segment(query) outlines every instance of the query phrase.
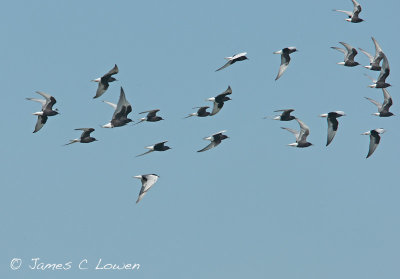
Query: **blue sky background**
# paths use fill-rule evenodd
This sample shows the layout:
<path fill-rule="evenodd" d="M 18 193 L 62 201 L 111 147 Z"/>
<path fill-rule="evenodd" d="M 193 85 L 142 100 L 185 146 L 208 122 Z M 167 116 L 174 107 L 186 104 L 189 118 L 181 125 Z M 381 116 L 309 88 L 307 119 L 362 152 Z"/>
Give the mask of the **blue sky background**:
<path fill-rule="evenodd" d="M 346 15 L 331 11 L 335 9 L 353 10 L 351 0 L 330 1 L 149 1 L 8 1 L 2 5 L 0 30 L 3 42 L 0 53 L 3 99 L 1 114 L 3 130 L 1 155 L 2 177 L 0 200 L 1 232 L 0 274 L 2 278 L 263 278 L 335 279 L 340 278 L 399 278 L 400 242 L 398 163 L 399 116 L 384 119 L 372 116 L 377 108 L 363 98 L 368 97 L 383 102 L 382 90 L 366 88 L 371 81 L 362 74 L 379 75 L 362 67 L 348 68 L 335 64 L 343 60 L 343 54 L 329 48 L 342 41 L 374 53 L 371 35 L 376 38 L 388 57 L 392 71 L 387 81 L 394 85 L 389 89 L 394 101 L 393 112 L 398 115 L 399 61 L 397 28 L 400 2 L 393 0 L 379 1 L 361 0 L 363 24 L 352 24 L 344 21 Z M 166 121 L 104 130 L 98 126 L 109 122 L 114 111 L 100 100 L 117 102 L 121 85 L 133 107 L 131 118 L 137 120 L 141 111 L 158 108 Z M 297 122 L 280 122 L 262 118 L 281 108 L 295 108 L 295 114 L 311 128 L 309 139 L 315 146 L 303 150 L 289 147 L 295 138 L 280 126 L 298 129 Z M 32 134 L 36 119 L 31 113 L 40 110 L 40 104 L 26 101 L 25 97 L 38 97 L 35 90 L 41 90 L 54 96 L 61 114 L 50 118 L 40 132 Z M 196 106 L 212 105 L 204 100 L 223 92 L 229 84 L 233 89 L 232 99 L 215 117 L 182 119 Z M 85 257 L 93 268 L 100 257 L 107 263 L 140 263 L 139 271 L 79 271 L 76 266 Z M 341 109 L 348 115 L 339 119 L 340 125 L 336 137 L 329 147 L 325 147 L 327 124 L 318 114 Z M 117 79 L 100 99 L 92 100 L 98 85 L 89 81 L 109 71 L 115 63 L 120 69 Z M 135 204 L 141 184 L 131 176 L 156 172 L 161 178 L 140 203 Z M 300 51 L 293 54 L 289 68 L 278 81 L 274 82 L 281 59 L 272 52 L 288 46 L 296 46 Z M 26 265 L 37 256 L 45 263 L 73 263 L 69 271 L 33 271 Z M 213 150 L 200 154 L 195 152 L 208 144 L 202 138 L 227 128 L 230 138 Z M 372 157 L 365 160 L 370 138 L 359 134 L 374 128 L 385 128 L 380 145 Z M 61 146 L 81 134 L 73 128 L 96 127 L 94 134 L 99 142 Z M 247 51 L 250 60 L 238 63 L 219 72 L 213 72 L 225 63 L 223 57 Z M 167 139 L 172 150 L 136 158 L 147 146 Z M 22 258 L 22 270 L 12 271 L 9 266 L 12 258 Z M 368 58 L 360 52 L 355 60 L 368 66 Z"/>

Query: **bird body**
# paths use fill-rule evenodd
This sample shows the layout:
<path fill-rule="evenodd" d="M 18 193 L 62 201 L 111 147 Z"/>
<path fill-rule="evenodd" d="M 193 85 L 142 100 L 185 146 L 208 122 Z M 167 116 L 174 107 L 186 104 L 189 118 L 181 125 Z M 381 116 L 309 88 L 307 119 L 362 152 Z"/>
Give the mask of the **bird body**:
<path fill-rule="evenodd" d="M 79 130 L 83 131 L 79 139 L 70 140 L 70 142 L 64 145 L 67 145 L 79 142 L 82 143 L 90 143 L 98 140 L 95 138 L 90 136 L 90 134 L 96 129 L 92 128 L 78 128 L 74 130 Z"/>
<path fill-rule="evenodd" d="M 117 80 L 113 77 L 111 76 L 116 74 L 120 71 L 115 63 L 115 66 L 107 73 L 101 77 L 100 77 L 91 81 L 96 82 L 98 82 L 98 87 L 96 93 L 96 95 L 92 98 L 97 98 L 103 95 L 108 88 L 110 82 L 116 81 Z"/>
<path fill-rule="evenodd" d="M 281 62 L 279 70 L 275 80 L 278 80 L 283 74 L 286 70 L 288 66 L 291 59 L 289 55 L 290 54 L 297 51 L 296 47 L 288 47 L 281 50 L 274 52 L 274 54 L 280 54 L 281 56 Z"/>
<path fill-rule="evenodd" d="M 227 130 L 224 130 L 217 133 L 203 139 L 211 141 L 211 143 L 202 149 L 197 151 L 198 152 L 203 152 L 213 148 L 219 145 L 222 141 L 223 140 L 229 138 L 229 137 L 223 134 Z"/>
<path fill-rule="evenodd" d="M 364 20 L 359 17 L 359 15 L 362 10 L 361 6 L 356 0 L 352 0 L 353 4 L 353 12 L 342 10 L 332 10 L 335 11 L 344 13 L 348 15 L 348 18 L 345 19 L 346 21 L 354 23 L 358 23 L 364 21 Z"/>
<path fill-rule="evenodd" d="M 236 54 L 230 57 L 225 57 L 226 61 L 227 60 L 229 61 L 224 65 L 215 71 L 219 71 L 239 61 L 247 60 L 248 58 L 246 56 L 247 53 L 245 52 L 243 53 Z"/>
<path fill-rule="evenodd" d="M 141 180 L 142 185 L 138 198 L 136 202 L 137 203 L 141 200 L 148 191 L 157 181 L 159 177 L 157 174 L 147 174 L 143 175 L 138 175 L 133 177 Z"/>
<path fill-rule="evenodd" d="M 380 134 L 382 134 L 386 131 L 384 129 L 380 128 L 372 130 L 371 130 L 361 134 L 364 135 L 369 135 L 370 137 L 370 141 L 368 154 L 367 154 L 366 158 L 368 158 L 373 154 L 380 142 L 381 136 L 380 138 Z"/>
<path fill-rule="evenodd" d="M 115 110 L 112 119 L 108 124 L 101 126 L 104 128 L 110 128 L 121 127 L 133 121 L 127 117 L 130 112 L 132 112 L 132 108 L 131 104 L 127 101 L 123 88 L 121 87 L 120 95 L 119 100 L 117 105 L 107 101 L 102 101 L 112 106 Z"/>
<path fill-rule="evenodd" d="M 34 133 L 38 132 L 44 125 L 46 123 L 49 116 L 53 116 L 59 114 L 58 110 L 57 109 L 53 110 L 52 108 L 55 103 L 56 103 L 56 99 L 52 96 L 43 92 L 39 91 L 36 91 L 36 93 L 44 97 L 45 99 L 46 100 L 41 99 L 31 98 L 27 98 L 25 99 L 37 102 L 38 102 L 42 104 L 42 110 L 38 112 L 33 113 L 33 115 L 37 115 L 38 117 L 37 122 L 35 126 L 35 128 L 33 132 Z"/>
<path fill-rule="evenodd" d="M 150 122 L 157 122 L 161 120 L 165 120 L 161 117 L 156 115 L 157 112 L 161 110 L 158 109 L 153 109 L 155 110 L 151 110 L 138 113 L 141 114 L 147 113 L 147 116 L 138 120 L 140 121 L 139 122 L 135 124 L 138 124 L 145 121 Z"/>
<path fill-rule="evenodd" d="M 338 128 L 339 123 L 336 119 L 342 116 L 345 116 L 345 113 L 342 111 L 334 111 L 326 114 L 322 114 L 319 116 L 324 117 L 328 118 L 327 119 L 328 126 L 327 141 L 326 146 L 328 146 L 331 142 L 335 136 Z"/>
<path fill-rule="evenodd" d="M 389 110 L 393 103 L 392 98 L 386 88 L 382 88 L 383 93 L 384 97 L 384 101 L 383 104 L 380 103 L 370 98 L 366 97 L 364 97 L 372 103 L 376 105 L 378 109 L 378 113 L 376 113 L 372 114 L 381 117 L 389 117 L 394 115 L 393 113 L 389 111 Z"/>
<path fill-rule="evenodd" d="M 282 111 L 281 115 L 276 116 L 273 118 L 274 120 L 285 121 L 290 121 L 296 119 L 296 117 L 289 114 L 295 110 L 293 109 L 283 109 L 281 110 L 277 110 L 273 112 L 280 112 Z"/>
<path fill-rule="evenodd" d="M 171 149 L 170 147 L 165 145 L 166 142 L 168 142 L 168 141 L 164 141 L 159 143 L 158 143 L 152 146 L 144 147 L 147 149 L 149 149 L 150 150 L 146 152 L 138 155 L 136 157 L 142 156 L 155 151 L 165 151 Z"/>
<path fill-rule="evenodd" d="M 195 107 L 192 109 L 198 109 L 197 112 L 189 114 L 189 115 L 184 118 L 186 118 L 193 117 L 191 116 L 204 117 L 209 116 L 211 113 L 206 110 L 210 107 L 208 106 L 204 106 L 202 107 Z"/>
<path fill-rule="evenodd" d="M 360 48 L 359 48 L 361 52 L 362 52 L 368 57 L 370 61 L 370 65 L 364 67 L 370 70 L 376 71 L 380 71 L 381 69 L 380 63 L 383 58 L 384 54 L 379 44 L 374 37 L 371 37 L 372 41 L 374 42 L 375 48 L 375 56 L 372 56 L 371 54 L 364 50 Z"/>
<path fill-rule="evenodd" d="M 228 86 L 228 88 L 222 93 L 215 97 L 209 98 L 208 97 L 207 101 L 211 101 L 214 103 L 212 112 L 211 112 L 210 116 L 212 116 L 216 114 L 221 110 L 224 105 L 224 102 L 231 100 L 231 98 L 227 96 L 231 94 L 232 94 L 232 90 L 230 86 Z"/>
<path fill-rule="evenodd" d="M 373 88 L 386 88 L 392 85 L 388 83 L 387 84 L 386 79 L 390 73 L 390 69 L 388 60 L 385 54 L 381 54 L 383 55 L 383 60 L 381 70 L 377 80 L 375 80 L 367 75 L 366 76 L 370 78 L 373 82 L 374 83 L 368 86 L 368 87 Z"/>
<path fill-rule="evenodd" d="M 299 123 L 300 127 L 300 133 L 299 131 L 288 128 L 282 127 L 281 128 L 286 130 L 290 132 L 295 135 L 296 141 L 297 142 L 289 144 L 289 146 L 301 148 L 309 147 L 313 144 L 309 142 L 307 142 L 307 138 L 310 132 L 310 130 L 308 126 L 303 122 L 300 119 L 296 118 L 296 121 Z"/>
<path fill-rule="evenodd" d="M 338 42 L 341 44 L 346 48 L 344 49 L 343 49 L 336 47 L 330 47 L 333 49 L 337 50 L 341 52 L 345 55 L 344 58 L 344 62 L 340 62 L 336 64 L 347 66 L 350 67 L 353 67 L 359 65 L 359 63 L 353 60 L 358 53 L 356 49 L 350 45 L 344 42 Z"/>

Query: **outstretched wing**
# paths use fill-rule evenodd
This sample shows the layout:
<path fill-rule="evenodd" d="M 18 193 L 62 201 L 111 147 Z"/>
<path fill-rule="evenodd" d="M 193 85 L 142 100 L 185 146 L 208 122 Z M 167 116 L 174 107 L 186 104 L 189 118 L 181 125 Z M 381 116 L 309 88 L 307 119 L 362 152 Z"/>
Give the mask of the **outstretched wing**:
<path fill-rule="evenodd" d="M 286 70 L 288 66 L 290 61 L 290 57 L 289 54 L 283 54 L 285 53 L 281 54 L 281 64 L 276 78 L 274 79 L 277 80 L 278 80 Z"/>
<path fill-rule="evenodd" d="M 198 152 L 203 152 L 213 148 L 220 144 L 220 142 L 218 142 L 212 141 L 211 143 L 202 149 L 197 151 Z"/>
<path fill-rule="evenodd" d="M 232 64 L 232 60 L 229 60 L 227 63 L 215 71 L 219 71 L 231 65 Z"/>

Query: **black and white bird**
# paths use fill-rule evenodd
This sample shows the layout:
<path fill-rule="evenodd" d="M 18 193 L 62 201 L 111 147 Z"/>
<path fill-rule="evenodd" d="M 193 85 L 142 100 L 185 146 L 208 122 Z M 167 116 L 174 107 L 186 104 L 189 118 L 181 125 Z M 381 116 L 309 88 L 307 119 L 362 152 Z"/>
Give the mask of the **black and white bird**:
<path fill-rule="evenodd" d="M 70 140 L 70 142 L 64 145 L 68 145 L 79 142 L 80 143 L 90 143 L 98 140 L 95 138 L 90 136 L 90 134 L 96 129 L 92 128 L 78 128 L 74 130 L 79 130 L 83 131 L 80 137 L 81 138 Z"/>
<path fill-rule="evenodd" d="M 341 10 L 332 10 L 335 11 L 344 13 L 348 15 L 348 19 L 344 19 L 349 22 L 356 23 L 358 23 L 364 21 L 363 19 L 359 18 L 359 15 L 362 10 L 361 6 L 356 0 L 352 0 L 354 6 L 353 11 L 353 12 Z"/>
<path fill-rule="evenodd" d="M 113 77 L 111 76 L 117 74 L 119 70 L 118 69 L 117 65 L 115 63 L 115 66 L 107 73 L 101 77 L 100 77 L 91 81 L 96 82 L 98 82 L 98 87 L 96 93 L 96 95 L 92 98 L 97 98 L 103 95 L 108 88 L 109 87 L 109 83 L 112 82 L 116 81 L 117 80 Z"/>
<path fill-rule="evenodd" d="M 381 70 L 377 80 L 375 80 L 371 77 L 366 74 L 365 75 L 371 79 L 373 83 L 367 87 L 374 88 L 385 88 L 391 86 L 391 84 L 387 83 L 386 80 L 390 73 L 390 69 L 389 65 L 388 60 L 385 54 L 383 54 L 383 60 Z"/>
<path fill-rule="evenodd" d="M 219 71 L 239 61 L 242 61 L 248 59 L 246 56 L 247 53 L 246 52 L 242 53 L 236 54 L 231 57 L 224 57 L 229 61 L 227 63 L 215 71 Z"/>
<path fill-rule="evenodd" d="M 384 100 L 383 104 L 380 103 L 370 98 L 366 97 L 365 98 L 377 106 L 379 112 L 372 114 L 380 117 L 389 117 L 394 115 L 393 113 L 389 111 L 389 110 L 393 103 L 392 99 L 387 89 L 383 88 L 382 88 L 384 99 Z"/>
<path fill-rule="evenodd" d="M 288 66 L 291 59 L 289 55 L 290 54 L 297 51 L 296 47 L 287 47 L 275 52 L 272 53 L 276 54 L 280 54 L 281 56 L 281 62 L 279 70 L 275 80 L 278 80 L 286 70 Z"/>
<path fill-rule="evenodd" d="M 126 97 L 123 88 L 121 87 L 120 95 L 119 100 L 117 105 L 107 101 L 102 101 L 112 106 L 115 110 L 112 119 L 109 123 L 102 126 L 104 128 L 111 128 L 123 126 L 133 121 L 127 117 L 130 112 L 132 112 L 132 107 L 130 103 L 126 100 Z"/>
<path fill-rule="evenodd" d="M 144 147 L 147 149 L 149 149 L 150 150 L 142 154 L 137 155 L 136 157 L 142 156 L 152 152 L 155 151 L 165 151 L 171 149 L 170 147 L 165 145 L 165 143 L 168 141 L 165 141 L 158 143 L 152 146 Z"/>
<path fill-rule="evenodd" d="M 280 109 L 282 110 L 277 110 L 273 112 L 282 112 L 281 115 L 278 115 L 273 118 L 274 120 L 285 121 L 290 121 L 295 119 L 296 117 L 289 114 L 295 110 L 293 109 Z"/>
<path fill-rule="evenodd" d="M 307 138 L 310 132 L 310 130 L 308 126 L 303 122 L 300 119 L 296 118 L 296 121 L 299 123 L 300 127 L 300 132 L 296 130 L 288 128 L 282 127 L 281 128 L 286 130 L 294 134 L 296 141 L 297 142 L 289 144 L 289 146 L 291 146 L 301 148 L 308 147 L 312 145 L 312 143 L 308 142 L 307 143 Z"/>
<path fill-rule="evenodd" d="M 157 181 L 159 177 L 157 174 L 144 174 L 146 175 L 141 175 L 133 176 L 133 177 L 141 180 L 142 185 L 138 198 L 136 202 L 137 203 L 141 200 L 148 191 Z"/>
<path fill-rule="evenodd" d="M 372 56 L 371 54 L 364 50 L 360 48 L 358 49 L 362 52 L 369 58 L 370 64 L 370 65 L 364 67 L 370 70 L 376 71 L 380 71 L 381 69 L 380 63 L 383 58 L 384 53 L 383 53 L 382 49 L 374 37 L 371 37 L 372 41 L 374 42 L 375 48 L 375 56 Z"/>
<path fill-rule="evenodd" d="M 344 62 L 340 62 L 336 64 L 347 66 L 350 67 L 353 67 L 359 65 L 359 63 L 355 61 L 354 60 L 354 59 L 358 52 L 357 51 L 355 48 L 348 44 L 343 42 L 338 42 L 341 44 L 346 48 L 344 49 L 343 49 L 336 47 L 330 47 L 333 49 L 337 50 L 341 52 L 345 55 L 344 58 Z"/>
<path fill-rule="evenodd" d="M 153 109 L 155 110 L 151 110 L 138 113 L 141 114 L 147 113 L 147 116 L 144 118 L 139 119 L 139 122 L 135 124 L 138 124 L 145 121 L 150 122 L 156 122 L 161 120 L 165 120 L 161 117 L 156 115 L 158 111 L 161 111 L 158 109 Z"/>
<path fill-rule="evenodd" d="M 58 109 L 53 110 L 52 108 L 55 103 L 56 103 L 56 99 L 52 96 L 43 92 L 39 91 L 36 91 L 36 93 L 44 97 L 45 99 L 46 100 L 41 99 L 31 98 L 27 98 L 25 99 L 37 102 L 38 102 L 42 104 L 42 111 L 33 113 L 33 115 L 37 115 L 38 117 L 37 122 L 35 126 L 35 128 L 33 132 L 34 133 L 38 132 L 44 125 L 47 121 L 49 116 L 53 116 L 59 114 Z"/>
<path fill-rule="evenodd" d="M 222 141 L 223 140 L 229 138 L 229 137 L 223 134 L 227 130 L 224 130 L 217 133 L 203 139 L 208 140 L 212 142 L 204 148 L 200 150 L 196 151 L 199 152 L 203 152 L 213 148 L 219 145 Z"/>
<path fill-rule="evenodd" d="M 368 158 L 372 155 L 379 144 L 381 139 L 380 134 L 382 134 L 386 131 L 385 130 L 381 128 L 376 128 L 378 129 L 371 130 L 361 134 L 364 135 L 370 135 L 370 139 L 369 150 L 366 158 Z"/>
<path fill-rule="evenodd" d="M 227 96 L 231 94 L 232 94 L 232 90 L 230 86 L 228 86 L 228 88 L 222 93 L 215 97 L 209 98 L 205 100 L 210 101 L 211 101 L 214 103 L 212 111 L 210 115 L 211 116 L 215 115 L 216 114 L 221 110 L 224 105 L 224 102 L 231 100 L 231 98 Z"/>
<path fill-rule="evenodd" d="M 337 118 L 347 115 L 342 111 L 335 111 L 324 114 L 321 114 L 320 117 L 325 117 L 327 118 L 328 128 L 327 137 L 327 141 L 326 146 L 328 146 L 331 142 L 335 136 L 338 128 L 339 123 L 337 119 Z"/>
<path fill-rule="evenodd" d="M 184 118 L 188 118 L 194 116 L 201 117 L 205 117 L 211 115 L 209 114 L 211 113 L 206 110 L 210 107 L 208 106 L 205 106 L 201 107 L 195 107 L 192 109 L 198 109 L 197 112 L 189 114 L 189 115 Z"/>

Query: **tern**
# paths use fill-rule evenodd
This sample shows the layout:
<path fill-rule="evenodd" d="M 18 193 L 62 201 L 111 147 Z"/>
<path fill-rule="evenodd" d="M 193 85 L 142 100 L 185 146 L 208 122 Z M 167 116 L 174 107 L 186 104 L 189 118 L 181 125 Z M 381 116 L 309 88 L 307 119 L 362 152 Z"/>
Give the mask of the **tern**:
<path fill-rule="evenodd" d="M 156 121 L 165 120 L 161 117 L 156 115 L 157 112 L 161 110 L 158 109 L 153 109 L 155 110 L 151 110 L 138 113 L 141 114 L 147 113 L 147 116 L 145 118 L 141 118 L 137 124 L 138 124 L 145 121 L 150 122 L 158 122 Z"/>
<path fill-rule="evenodd" d="M 383 88 L 382 88 L 384 99 L 384 100 L 383 104 L 380 103 L 370 98 L 366 97 L 364 97 L 372 103 L 376 105 L 378 109 L 378 113 L 377 113 L 372 114 L 381 117 L 389 117 L 394 115 L 393 113 L 389 111 L 389 110 L 393 103 L 392 99 L 387 89 Z"/>
<path fill-rule="evenodd" d="M 299 119 L 297 117 L 296 120 L 299 123 L 300 127 L 300 132 L 297 131 L 289 128 L 281 127 L 281 128 L 286 130 L 294 134 L 296 138 L 296 142 L 294 143 L 289 144 L 289 146 L 291 146 L 301 148 L 308 147 L 312 145 L 312 143 L 308 142 L 307 141 L 307 136 L 309 135 L 310 131 L 309 127 Z"/>
<path fill-rule="evenodd" d="M 142 185 L 138 198 L 136 202 L 137 203 L 141 200 L 148 191 L 157 181 L 159 177 L 157 174 L 146 174 L 144 175 L 140 175 L 134 176 L 132 177 L 137 178 L 141 180 Z"/>
<path fill-rule="evenodd" d="M 132 107 L 130 103 L 126 100 L 126 97 L 123 88 L 121 87 L 120 95 L 119 100 L 117 105 L 107 101 L 102 101 L 108 104 L 115 109 L 112 119 L 109 123 L 102 126 L 104 128 L 111 128 L 123 126 L 133 121 L 131 119 L 127 118 L 128 114 L 132 111 Z"/>
<path fill-rule="evenodd" d="M 320 117 L 326 117 L 327 119 L 328 126 L 327 141 L 326 146 L 328 146 L 331 142 L 335 136 L 338 128 L 339 123 L 337 119 L 337 118 L 347 115 L 342 111 L 334 111 L 326 114 L 321 114 Z"/>
<path fill-rule="evenodd" d="M 272 53 L 276 54 L 280 54 L 281 56 L 281 62 L 279 70 L 275 80 L 278 80 L 283 74 L 286 70 L 288 66 L 291 59 L 289 55 L 290 54 L 294 52 L 299 51 L 294 47 L 286 47 L 288 48 L 283 48 L 283 49 Z"/>
<path fill-rule="evenodd" d="M 370 61 L 370 65 L 364 67 L 370 70 L 376 71 L 380 71 L 381 69 L 380 63 L 383 58 L 384 53 L 383 53 L 382 49 L 374 37 L 371 37 L 372 40 L 375 46 L 375 56 L 372 56 L 371 54 L 364 50 L 360 48 L 358 49 L 362 52 L 368 57 Z"/>
<path fill-rule="evenodd" d="M 381 70 L 377 80 L 375 80 L 371 77 L 366 74 L 365 75 L 370 78 L 373 82 L 374 83 L 368 86 L 368 87 L 373 88 L 385 88 L 391 86 L 391 84 L 387 83 L 386 84 L 386 79 L 389 75 L 390 73 L 390 69 L 389 65 L 388 60 L 385 54 L 381 54 L 383 55 L 383 60 Z"/>
<path fill-rule="evenodd" d="M 37 102 L 38 102 L 42 104 L 42 111 L 33 113 L 33 115 L 37 115 L 38 117 L 37 122 L 35 126 L 35 128 L 33 132 L 34 133 L 38 132 L 44 125 L 46 123 L 49 116 L 53 116 L 59 114 L 58 109 L 53 110 L 52 108 L 55 103 L 56 103 L 56 99 L 52 96 L 40 91 L 36 91 L 36 93 L 44 97 L 45 99 L 46 100 L 41 99 L 31 98 L 27 98 L 25 99 Z"/>
<path fill-rule="evenodd" d="M 354 60 L 354 59 L 358 52 L 357 51 L 355 48 L 348 44 L 343 42 L 338 42 L 341 44 L 346 48 L 344 49 L 343 49 L 336 47 L 330 47 L 333 49 L 337 50 L 341 52 L 345 55 L 344 60 L 344 62 L 340 62 L 336 64 L 347 66 L 350 67 L 353 67 L 359 65 L 359 63 L 355 61 Z"/>
<path fill-rule="evenodd" d="M 98 88 L 96 92 L 96 95 L 92 98 L 97 98 L 103 95 L 108 88 L 110 82 L 116 81 L 117 80 L 113 77 L 111 76 L 117 74 L 119 70 L 118 69 L 117 65 L 115 63 L 115 66 L 107 73 L 101 77 L 100 77 L 91 81 L 96 82 L 98 82 Z"/>
<path fill-rule="evenodd" d="M 280 109 L 282 110 L 277 110 L 273 112 L 282 112 L 281 115 L 276 116 L 273 118 L 274 120 L 285 121 L 290 121 L 296 118 L 296 117 L 289 114 L 295 110 L 293 109 Z"/>
<path fill-rule="evenodd" d="M 152 146 L 144 147 L 147 149 L 149 149 L 150 150 L 146 152 L 138 155 L 136 157 L 142 156 L 152 152 L 155 151 L 165 151 L 170 149 L 172 149 L 168 146 L 163 145 L 168 141 L 164 141 L 159 143 L 158 143 Z"/>
<path fill-rule="evenodd" d="M 222 141 L 223 140 L 229 138 L 229 137 L 223 134 L 227 130 L 223 130 L 208 137 L 204 138 L 205 140 L 209 140 L 212 142 L 204 148 L 200 150 L 196 151 L 199 152 L 203 152 L 213 148 L 219 145 Z"/>
<path fill-rule="evenodd" d="M 195 107 L 192 109 L 198 109 L 197 112 L 189 114 L 189 115 L 184 118 L 188 118 L 194 116 L 201 117 L 205 117 L 211 115 L 209 114 L 211 113 L 206 110 L 210 107 L 208 106 L 205 106 L 201 107 Z"/>
<path fill-rule="evenodd" d="M 245 52 L 243 53 L 236 54 L 231 57 L 225 57 L 226 61 L 227 60 L 229 61 L 224 65 L 215 71 L 219 71 L 237 62 L 238 61 L 242 61 L 248 59 L 246 56 L 247 53 Z"/>
<path fill-rule="evenodd" d="M 70 142 L 64 145 L 68 145 L 79 142 L 82 143 L 89 143 L 98 140 L 95 138 L 90 136 L 90 134 L 96 129 L 92 128 L 78 128 L 74 130 L 79 130 L 83 131 L 79 139 L 70 140 Z"/>
<path fill-rule="evenodd" d="M 228 88 L 222 93 L 215 97 L 209 98 L 205 100 L 210 101 L 211 101 L 214 103 L 212 112 L 211 112 L 210 116 L 212 116 L 216 114 L 221 110 L 224 105 L 224 102 L 232 99 L 226 95 L 228 95 L 232 94 L 232 90 L 230 86 L 228 86 Z"/>
<path fill-rule="evenodd" d="M 352 0 L 354 6 L 353 11 L 353 12 L 341 10 L 332 10 L 335 11 L 344 13 L 348 15 L 348 19 L 344 19 L 349 22 L 356 23 L 358 23 L 364 21 L 363 19 L 359 18 L 359 14 L 362 10 L 361 6 L 356 0 Z"/>
<path fill-rule="evenodd" d="M 379 144 L 381 139 L 380 134 L 382 134 L 386 131 L 384 129 L 380 128 L 372 130 L 371 130 L 361 134 L 364 135 L 370 135 L 370 139 L 369 150 L 366 158 L 368 158 L 372 155 Z"/>

